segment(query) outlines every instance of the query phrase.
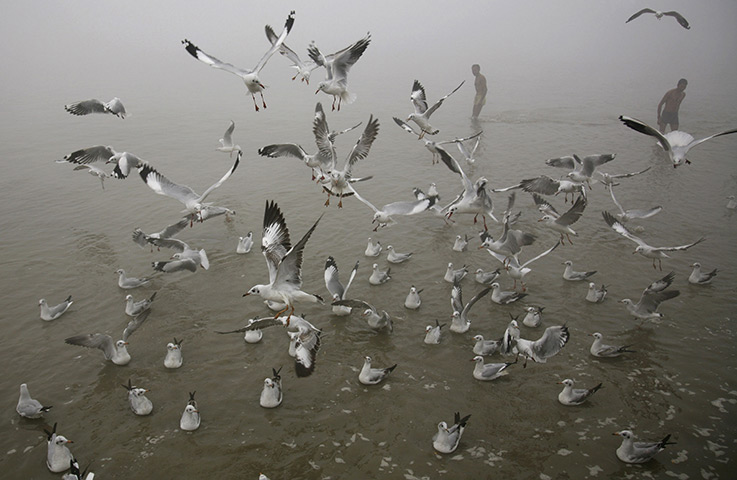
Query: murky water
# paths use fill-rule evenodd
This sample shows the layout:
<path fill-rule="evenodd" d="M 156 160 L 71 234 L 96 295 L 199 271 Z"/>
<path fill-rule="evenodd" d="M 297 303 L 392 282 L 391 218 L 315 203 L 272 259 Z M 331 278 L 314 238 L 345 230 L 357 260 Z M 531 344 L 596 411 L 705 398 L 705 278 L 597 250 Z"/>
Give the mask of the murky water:
<path fill-rule="evenodd" d="M 663 205 L 657 217 L 630 223 L 652 245 L 679 245 L 706 236 L 706 242 L 663 262 L 662 273 L 603 222 L 600 211 L 616 209 L 602 185 L 594 185 L 573 243 L 534 263 L 525 300 L 505 307 L 483 298 L 471 311 L 472 325 L 468 334 L 445 332 L 440 346 L 422 343 L 425 324 L 450 321 L 450 285 L 442 280 L 447 262 L 488 270 L 500 266 L 480 245 L 472 216 L 458 216 L 451 226 L 432 214 L 397 218 L 398 224 L 372 233 L 371 211 L 352 197 L 324 208 L 325 195 L 297 160 L 259 158 L 257 148 L 272 142 L 298 142 L 312 152 L 311 119 L 316 99 L 327 105 L 329 125 L 338 130 L 377 115 L 382 128 L 368 158 L 357 163 L 354 175 L 375 177 L 356 186 L 375 205 L 412 199 L 412 188 L 436 183 L 445 203 L 460 191 L 459 179 L 442 165 L 431 165 L 431 154 L 390 120 L 410 112 L 411 72 L 387 86 L 373 71 L 356 84 L 357 102 L 330 113 L 328 97 L 314 95 L 314 88 L 277 78 L 284 65 L 269 71 L 268 110 L 257 114 L 239 81 L 182 57 L 195 85 L 148 79 L 154 87 L 119 94 L 133 115 L 123 121 L 110 117 L 71 117 L 60 108 L 80 94 L 62 81 L 37 96 L 7 103 L 2 114 L 2 281 L 3 298 L 0 389 L 3 393 L 2 463 L 12 478 L 49 478 L 42 425 L 57 422 L 82 464 L 92 461 L 99 478 L 256 477 L 262 471 L 274 479 L 382 478 L 622 478 L 626 477 L 729 478 L 737 434 L 733 312 L 737 261 L 737 219 L 725 207 L 725 196 L 737 192 L 736 137 L 719 137 L 692 150 L 692 165 L 674 169 L 653 142 L 619 124 L 617 114 L 628 114 L 651 122 L 657 99 L 623 79 L 595 86 L 578 77 L 565 84 L 565 96 L 538 91 L 536 79 L 521 79 L 497 102 L 494 85 L 480 121 L 469 120 L 472 92 L 470 71 L 448 79 L 421 78 L 433 100 L 465 78 L 468 84 L 436 112 L 440 140 L 484 130 L 475 166 L 465 167 L 470 177 L 486 176 L 493 188 L 541 174 L 560 176 L 564 171 L 544 166 L 544 159 L 568 154 L 617 153 L 603 171 L 619 174 L 651 166 L 649 173 L 622 181 L 615 193 L 627 209 Z M 297 379 L 286 351 L 288 337 L 279 327 L 266 330 L 260 344 L 245 344 L 241 337 L 214 334 L 270 313 L 258 298 L 241 296 L 248 288 L 269 278 L 258 248 L 246 255 L 235 254 L 238 237 L 252 230 L 259 243 L 264 202 L 274 199 L 283 211 L 294 242 L 324 213 L 306 248 L 303 269 L 304 289 L 326 296 L 322 271 L 327 255 L 335 257 L 344 280 L 357 259 L 361 266 L 349 294 L 387 311 L 394 319 L 394 333 L 374 333 L 359 316 L 335 317 L 325 305 L 297 306 L 325 334 L 314 375 Z M 101 143 L 138 154 L 170 178 L 201 192 L 230 168 L 231 158 L 214 150 L 231 117 L 236 123 L 234 138 L 246 152 L 236 173 L 208 199 L 237 211 L 230 223 L 220 217 L 184 230 L 178 238 L 209 253 L 211 270 L 158 276 L 150 286 L 128 292 L 117 288 L 116 268 L 140 276 L 152 273 L 150 262 L 167 258 L 172 252 L 141 249 L 129 238 L 134 227 L 154 232 L 179 219 L 180 203 L 155 194 L 135 175 L 124 181 L 106 180 L 104 192 L 95 178 L 53 161 L 78 148 Z M 567 324 L 571 338 L 561 353 L 544 364 L 513 365 L 507 376 L 488 383 L 472 379 L 471 336 L 500 337 L 510 319 L 528 304 L 545 306 L 543 326 L 522 329 L 523 338 L 537 338 L 548 325 Z M 130 339 L 131 364 L 121 367 L 104 362 L 100 353 L 64 344 L 64 337 L 100 331 L 118 337 L 125 326 L 124 295 L 142 298 L 158 291 L 151 317 Z M 693 88 L 681 111 L 683 129 L 699 137 L 737 126 L 736 99 Z M 680 296 L 661 305 L 662 322 L 639 325 L 616 300 L 638 297 L 644 286 L 673 269 Z M 644 467 L 624 466 L 613 454 L 620 440 L 611 433 L 628 427 L 648 440 L 671 433 L 676 443 Z M 414 256 L 406 263 L 392 267 L 392 281 L 379 287 L 367 283 L 373 262 L 387 268 L 385 252 L 378 259 L 363 257 L 368 236 Z M 472 415 L 460 446 L 452 456 L 435 454 L 430 443 L 439 421 L 452 421 L 454 411 Z M 520 257 L 525 260 L 554 244 L 558 235 L 540 227 L 532 197 L 519 193 L 520 228 L 539 237 Z M 598 270 L 593 281 L 606 284 L 610 294 L 602 305 L 584 302 L 587 285 L 561 279 L 565 259 L 581 270 Z M 18 385 L 24 382 L 39 401 L 55 406 L 42 421 L 20 420 L 14 412 Z M 581 407 L 564 407 L 555 400 L 564 377 L 589 387 L 602 381 L 603 389 Z M 590 334 L 599 330 L 611 343 L 632 344 L 637 353 L 608 361 L 589 356 Z M 263 378 L 283 365 L 284 403 L 272 411 L 258 405 Z M 129 409 L 123 384 L 129 380 L 152 391 L 153 415 L 137 418 Z M 356 380 L 365 354 L 379 365 L 399 364 L 387 382 L 370 388 Z M 71 293 L 76 303 L 61 319 L 47 323 L 38 319 L 38 298 L 57 303 Z M 202 426 L 193 433 L 178 431 L 179 418 L 193 389 L 201 406 Z M 720 271 L 712 285 L 695 287 L 686 282 L 693 261 Z M 183 337 L 184 366 L 176 371 L 163 368 L 166 343 Z M 423 289 L 421 309 L 412 312 L 402 306 L 411 284 Z M 357 130 L 338 139 L 339 158 L 344 158 L 359 135 Z M 450 250 L 457 234 L 473 237 L 467 253 Z M 482 288 L 470 278 L 462 282 L 466 302 Z M 506 194 L 493 194 L 497 214 L 505 207 Z M 557 209 L 567 209 L 562 198 L 554 197 Z M 511 279 L 502 276 L 502 287 L 511 289 Z"/>

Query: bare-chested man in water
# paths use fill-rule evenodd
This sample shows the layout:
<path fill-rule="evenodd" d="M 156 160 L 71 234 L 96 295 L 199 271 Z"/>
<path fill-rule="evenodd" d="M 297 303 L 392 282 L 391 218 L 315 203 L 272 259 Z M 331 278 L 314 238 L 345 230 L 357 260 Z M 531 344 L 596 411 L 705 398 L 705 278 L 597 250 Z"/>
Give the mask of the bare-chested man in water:
<path fill-rule="evenodd" d="M 679 126 L 679 121 L 678 114 L 680 105 L 686 95 L 684 91 L 688 83 L 687 80 L 682 78 L 677 82 L 677 87 L 670 90 L 663 96 L 657 107 L 657 120 L 660 132 L 664 133 L 667 125 L 670 125 L 671 130 L 678 130 Z"/>

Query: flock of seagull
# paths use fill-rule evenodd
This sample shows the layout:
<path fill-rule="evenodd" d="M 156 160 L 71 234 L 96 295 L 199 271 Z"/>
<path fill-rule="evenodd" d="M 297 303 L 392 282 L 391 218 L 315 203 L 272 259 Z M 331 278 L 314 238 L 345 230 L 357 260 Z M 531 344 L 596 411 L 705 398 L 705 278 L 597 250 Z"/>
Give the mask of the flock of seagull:
<path fill-rule="evenodd" d="M 619 213 L 602 212 L 603 219 L 613 232 L 637 244 L 634 252 L 652 261 L 653 268 L 660 268 L 670 253 L 687 250 L 706 240 L 702 237 L 678 246 L 652 246 L 625 226 L 631 221 L 641 221 L 660 213 L 662 206 L 625 210 L 613 194 L 624 178 L 645 174 L 650 167 L 632 173 L 608 174 L 597 169 L 614 161 L 616 154 L 572 155 L 546 160 L 548 166 L 568 170 L 560 180 L 546 175 L 521 180 L 512 186 L 490 189 L 487 178 L 470 179 L 461 164 L 473 165 L 482 131 L 447 141 L 428 140 L 439 132 L 429 121 L 447 99 L 463 86 L 463 82 L 430 106 L 422 82 L 413 81 L 410 98 L 414 111 L 403 120 L 394 116 L 393 121 L 430 151 L 433 163 L 442 162 L 460 181 L 459 194 L 446 205 L 440 205 L 440 197 L 433 183 L 426 193 L 414 188 L 414 199 L 389 203 L 378 208 L 357 191 L 356 184 L 372 177 L 354 177 L 353 168 L 367 156 L 379 132 L 379 121 L 371 115 L 342 167 L 338 165 L 335 139 L 359 127 L 361 123 L 339 131 L 331 130 L 321 103 L 317 102 L 312 124 L 317 150 L 313 155 L 296 143 L 271 144 L 258 149 L 258 154 L 267 158 L 294 157 L 309 167 L 312 181 L 327 194 L 326 207 L 335 196 L 341 208 L 344 198 L 353 196 L 371 210 L 374 231 L 397 223 L 397 218 L 431 214 L 450 224 L 459 214 L 473 215 L 474 225 L 481 215 L 480 243 L 499 266 L 494 270 L 477 269 L 471 277 L 484 288 L 464 303 L 462 282 L 471 270 L 464 264 L 460 269 L 449 263 L 444 278 L 450 285 L 449 331 L 463 335 L 473 328 L 471 310 L 485 295 L 498 305 L 509 305 L 528 296 L 526 278 L 533 272 L 531 265 L 580 235 L 572 227 L 585 213 L 593 181 L 604 185 Z M 393 318 L 387 311 L 348 294 L 360 262 L 356 262 L 345 285 L 340 281 L 337 263 L 332 256 L 325 261 L 324 277 L 328 298 L 302 290 L 302 265 L 307 243 L 320 222 L 321 214 L 294 244 L 279 204 L 266 200 L 260 248 L 267 264 L 268 282 L 253 285 L 242 296 L 259 296 L 276 314 L 250 320 L 242 327 L 218 334 L 242 333 L 247 343 L 259 343 L 266 328 L 278 325 L 289 329 L 289 348 L 298 378 L 314 373 L 323 331 L 295 312 L 296 303 L 330 303 L 332 314 L 339 316 L 359 315 L 373 331 L 393 333 Z M 155 233 L 134 229 L 131 239 L 142 248 L 174 250 L 171 259 L 152 262 L 152 275 L 139 278 L 129 276 L 123 268 L 117 270 L 119 288 L 128 290 L 150 285 L 154 276 L 210 269 L 207 252 L 175 237 L 186 228 L 218 216 L 232 217 L 234 210 L 204 201 L 235 173 L 244 153 L 233 139 L 235 123 L 231 121 L 216 150 L 237 158 L 223 176 L 200 194 L 160 173 L 152 164 L 129 152 L 116 152 L 112 147 L 98 145 L 77 150 L 56 161 L 87 170 L 103 183 L 106 178 L 122 180 L 135 172 L 154 193 L 179 201 L 184 207 L 181 219 Z M 333 97 L 332 111 L 353 102 L 356 96 L 348 91 L 348 72 L 370 45 L 370 34 L 334 54 L 324 55 L 313 42 L 307 49 L 310 60 L 305 62 L 284 43 L 296 19 L 291 11 L 279 36 L 268 24 L 265 28 L 270 47 L 253 69 L 243 69 L 217 59 L 186 39 L 182 41 L 187 52 L 199 61 L 241 77 L 253 99 L 255 110 L 266 109 L 260 72 L 277 51 L 291 62 L 301 80 L 309 85 L 310 73 L 321 67 L 327 76 L 317 89 Z M 566 324 L 549 326 L 537 340 L 523 339 L 517 317 L 512 315 L 506 329 L 495 339 L 472 335 L 473 377 L 482 382 L 506 376 L 522 355 L 524 362 L 545 363 L 563 349 L 571 336 Z M 104 359 L 120 366 L 132 361 L 127 348 L 130 335 L 145 324 L 156 298 L 156 292 L 144 299 L 126 295 L 124 312 L 131 318 L 118 340 L 106 333 L 86 333 L 67 337 L 66 344 L 101 350 Z M 664 134 L 634 118 L 621 115 L 620 120 L 631 129 L 656 138 L 675 168 L 690 161 L 685 156 L 691 148 L 712 138 L 737 132 L 736 128 L 697 140 L 681 130 Z M 529 193 L 540 213 L 539 225 L 558 233 L 558 240 L 524 262 L 519 255 L 536 243 L 537 234 L 514 228 L 521 212 L 513 211 L 518 192 Z M 679 290 L 668 290 L 676 275 L 671 272 L 647 286 L 638 300 L 621 299 L 628 314 L 643 321 L 662 318 L 658 305 L 679 295 Z M 93 472 L 82 472 L 67 445 L 72 441 L 57 433 L 55 423 L 48 434 L 47 466 L 51 472 L 67 472 L 64 479 L 93 478 Z M 621 430 L 622 443 L 615 455 L 626 463 L 644 463 L 670 444 L 670 434 L 658 442 L 635 442 L 631 430 Z M 455 452 L 471 416 L 455 412 L 451 426 L 441 420 L 431 442 L 436 451 L 445 454 Z M 127 112 L 119 98 L 110 101 L 86 100 L 64 106 L 73 115 L 110 114 L 125 119 Z M 607 297 L 607 288 L 589 281 L 596 271 L 575 271 L 571 260 L 565 260 L 562 276 L 565 281 L 589 283 L 585 301 L 601 304 Z M 589 388 L 574 388 L 574 379 L 565 378 L 557 400 L 568 407 L 582 404 L 602 387 L 601 383 Z M 278 408 L 283 400 L 281 368 L 265 379 L 259 402 L 263 408 Z M 129 382 L 124 386 L 132 413 L 146 416 L 154 410 L 146 389 Z M 375 385 L 385 381 L 398 365 L 376 368 L 367 355 L 357 378 L 362 385 Z M 26 418 L 40 418 L 51 409 L 32 398 L 25 383 L 21 385 L 17 413 Z M 632 354 L 631 345 L 606 345 L 600 332 L 594 332 L 590 353 L 600 359 Z M 180 430 L 193 431 L 200 426 L 200 415 L 194 392 L 190 392 L 180 419 Z M 54 322 L 73 305 L 72 296 L 52 307 L 43 298 L 39 302 L 41 320 Z M 183 339 L 168 342 L 164 368 L 181 368 Z M 437 320 L 425 328 L 424 344 L 441 344 L 446 323 Z M 542 325 L 543 306 L 527 306 L 521 324 L 530 329 Z M 702 272 L 700 263 L 694 263 L 688 282 L 701 285 L 711 282 L 718 271 Z M 368 283 L 379 286 L 391 281 L 391 268 L 383 270 L 374 262 Z M 421 309 L 421 290 L 412 285 L 403 305 L 409 310 Z M 396 265 L 411 260 L 413 252 L 399 253 L 389 244 L 387 261 Z M 645 13 L 672 16 L 688 30 L 689 24 L 678 12 L 658 12 L 646 8 L 631 17 L 628 22 Z M 494 216 L 492 193 L 508 192 L 506 209 Z M 236 253 L 249 254 L 254 244 L 253 232 L 239 238 Z M 369 237 L 364 256 L 377 259 L 384 247 Z M 468 251 L 469 237 L 458 235 L 452 249 L 458 252 Z M 571 206 L 560 213 L 551 203 L 560 193 Z M 511 291 L 500 288 L 502 271 L 514 282 Z M 463 158 L 459 162 L 444 146 L 455 144 Z M 499 354 L 503 361 L 486 363 L 486 357 Z M 500 223 L 498 233 L 486 222 Z M 110 173 L 98 166 L 114 164 Z"/>

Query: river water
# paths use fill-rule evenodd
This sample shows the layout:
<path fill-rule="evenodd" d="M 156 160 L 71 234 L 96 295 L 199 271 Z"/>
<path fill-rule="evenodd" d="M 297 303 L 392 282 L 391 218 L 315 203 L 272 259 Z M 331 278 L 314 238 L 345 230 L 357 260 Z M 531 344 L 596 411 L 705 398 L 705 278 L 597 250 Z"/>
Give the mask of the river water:
<path fill-rule="evenodd" d="M 316 71 L 310 86 L 288 80 L 286 62 L 277 56 L 265 68 L 267 110 L 256 113 L 241 81 L 198 64 L 177 43 L 184 34 L 218 57 L 216 29 L 207 40 L 177 32 L 167 48 L 155 48 L 141 62 L 146 79 L 127 73 L 109 94 L 104 78 L 115 76 L 115 62 L 104 56 L 84 60 L 69 52 L 71 69 L 46 83 L 35 77 L 7 85 L 0 115 L 2 288 L 3 293 L 0 390 L 3 400 L 0 457 L 9 478 L 52 478 L 45 466 L 46 442 L 41 427 L 56 422 L 82 464 L 91 463 L 99 478 L 257 478 L 260 471 L 275 479 L 408 478 L 729 478 L 734 467 L 737 399 L 734 314 L 737 219 L 726 207 L 726 196 L 737 193 L 736 137 L 719 137 L 691 151 L 692 164 L 674 169 L 652 139 L 623 127 L 616 116 L 626 114 L 654 124 L 656 101 L 684 74 L 691 80 L 681 111 L 682 128 L 698 138 L 737 126 L 737 101 L 732 53 L 711 52 L 717 77 L 698 69 L 666 75 L 627 74 L 627 61 L 619 59 L 605 75 L 571 53 L 561 70 L 536 69 L 521 59 L 519 71 L 483 56 L 491 94 L 478 122 L 470 119 L 473 78 L 465 58 L 450 60 L 451 73 L 439 65 L 403 65 L 385 72 L 370 47 L 349 78 L 359 100 L 331 113 L 329 97 L 313 94 L 322 72 Z M 412 188 L 436 183 L 445 204 L 461 191 L 460 180 L 390 120 L 410 113 L 409 89 L 415 76 L 426 85 L 430 103 L 465 80 L 466 84 L 435 113 L 440 140 L 484 130 L 474 166 L 462 165 L 473 179 L 484 175 L 495 189 L 541 174 L 557 177 L 565 171 L 545 166 L 544 159 L 571 154 L 617 153 L 601 171 L 623 173 L 652 167 L 646 174 L 623 180 L 615 192 L 625 208 L 664 207 L 654 218 L 629 223 L 651 245 L 681 245 L 705 236 L 706 242 L 664 260 L 662 272 L 633 252 L 635 245 L 609 229 L 600 212 L 617 210 L 601 184 L 594 184 L 573 241 L 533 264 L 525 300 L 503 307 L 482 298 L 471 311 L 472 327 L 466 335 L 445 331 L 440 345 L 423 344 L 424 325 L 450 321 L 450 285 L 442 279 L 447 262 L 487 270 L 500 266 L 479 244 L 480 225 L 468 214 L 449 224 L 431 213 L 397 218 L 398 224 L 373 233 L 370 210 L 352 197 L 323 206 L 326 197 L 297 159 L 263 159 L 255 151 L 268 143 L 295 142 L 314 152 L 311 123 L 316 100 L 326 106 L 330 126 L 337 130 L 378 116 L 382 128 L 369 156 L 356 164 L 354 175 L 375 177 L 356 188 L 376 206 L 412 198 Z M 322 274 L 326 257 L 336 258 L 343 282 L 357 259 L 361 265 L 349 294 L 387 311 L 394 318 L 394 333 L 373 332 L 359 316 L 336 317 L 327 305 L 299 305 L 296 310 L 325 332 L 314 375 L 297 379 L 286 349 L 288 337 L 279 327 L 267 329 L 260 344 L 245 344 L 241 337 L 214 334 L 270 313 L 258 298 L 241 296 L 250 286 L 268 280 L 265 262 L 257 247 L 247 255 L 235 254 L 238 237 L 252 230 L 258 246 L 265 201 L 278 202 L 295 243 L 320 215 L 324 215 L 304 250 L 303 288 L 327 297 Z M 157 276 L 149 286 L 127 292 L 117 287 L 117 268 L 138 276 L 152 274 L 151 262 L 166 259 L 172 252 L 141 249 L 130 240 L 134 227 L 153 233 L 180 218 L 178 201 L 154 194 L 135 174 L 123 181 L 107 179 L 104 191 L 96 179 L 53 161 L 78 148 L 102 143 L 137 154 L 173 180 L 201 192 L 227 171 L 233 161 L 214 147 L 232 118 L 236 123 L 234 139 L 245 151 L 237 172 L 207 199 L 237 211 L 231 222 L 219 217 L 183 230 L 178 238 L 208 252 L 210 270 Z M 472 335 L 497 338 L 526 304 L 546 307 L 541 328 L 521 327 L 523 338 L 538 338 L 547 326 L 567 324 L 570 342 L 545 364 L 513 365 L 501 379 L 483 383 L 472 378 Z M 104 361 L 100 353 L 64 344 L 64 337 L 98 331 L 118 337 L 126 324 L 124 295 L 141 298 L 158 292 L 149 320 L 130 338 L 131 363 L 122 367 Z M 643 288 L 672 269 L 680 296 L 661 305 L 664 320 L 639 324 L 617 300 L 638 297 Z M 625 466 L 613 454 L 620 442 L 612 433 L 629 427 L 646 440 L 671 435 L 675 442 L 645 466 Z M 520 256 L 524 261 L 555 243 L 558 235 L 541 227 L 532 197 L 518 192 L 519 228 L 538 237 Z M 66 103 L 95 95 L 122 98 L 131 115 L 124 120 L 106 116 L 71 117 L 61 107 Z M 414 255 L 408 262 L 392 267 L 392 279 L 383 286 L 368 285 L 372 262 L 387 268 L 385 252 L 377 259 L 363 256 L 368 237 Z M 451 422 L 455 411 L 472 416 L 457 452 L 448 456 L 434 453 L 431 439 L 440 420 Z M 577 270 L 598 270 L 592 280 L 607 287 L 609 295 L 601 305 L 585 302 L 587 283 L 562 280 L 564 260 L 572 260 Z M 19 384 L 26 382 L 33 396 L 53 408 L 42 421 L 21 419 L 13 412 Z M 581 407 L 563 407 L 556 399 L 563 378 L 573 378 L 580 387 L 603 383 L 603 388 Z M 262 409 L 258 402 L 263 379 L 283 365 L 284 402 L 278 409 Z M 610 361 L 590 356 L 591 333 L 599 331 L 612 343 L 631 344 L 636 353 Z M 385 384 L 365 388 L 356 379 L 365 354 L 378 365 L 399 365 Z M 150 388 L 154 414 L 137 418 L 129 409 L 123 382 Z M 203 425 L 193 433 L 178 431 L 178 420 L 192 390 L 197 390 Z M 38 298 L 57 303 L 71 293 L 75 303 L 62 318 L 48 323 L 38 319 Z M 163 368 L 166 343 L 183 337 L 184 365 L 176 371 Z M 720 272 L 710 286 L 692 286 L 686 280 L 694 261 Z M 371 29 L 379 51 L 388 46 L 377 26 L 360 26 L 358 32 L 331 39 L 336 50 Z M 402 304 L 411 284 L 423 289 L 421 309 L 410 312 Z M 341 162 L 359 136 L 359 129 L 336 140 Z M 454 237 L 466 234 L 472 239 L 467 252 L 452 251 Z M 466 302 L 482 288 L 469 277 L 462 284 Z M 497 215 L 505 208 L 506 193 L 492 194 Z M 591 40 L 611 50 L 616 38 Z M 55 50 L 77 43 L 62 35 Z M 559 210 L 569 208 L 560 197 L 550 197 Z M 502 288 L 512 289 L 511 278 L 501 276 Z M 275 25 L 285 6 L 267 20 Z M 496 237 L 501 227 L 491 221 L 490 232 Z M 175 68 L 173 76 L 151 65 Z M 710 38 L 720 33 L 689 31 Z M 634 53 L 642 63 L 648 52 Z"/>

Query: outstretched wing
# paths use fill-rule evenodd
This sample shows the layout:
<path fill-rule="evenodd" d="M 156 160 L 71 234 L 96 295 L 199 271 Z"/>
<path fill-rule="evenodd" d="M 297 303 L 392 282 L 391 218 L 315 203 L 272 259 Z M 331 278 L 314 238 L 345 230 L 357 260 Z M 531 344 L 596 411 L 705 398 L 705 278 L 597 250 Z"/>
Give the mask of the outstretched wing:
<path fill-rule="evenodd" d="M 276 275 L 273 281 L 274 285 L 278 288 L 287 283 L 293 287 L 299 288 L 302 282 L 301 275 L 301 268 L 303 257 L 303 251 L 306 244 L 322 217 L 322 214 L 315 222 L 311 228 L 306 232 L 296 245 L 289 250 L 278 265 Z"/>
<path fill-rule="evenodd" d="M 294 16 L 295 12 L 291 11 L 285 23 L 285 28 L 275 42 L 272 43 L 270 48 L 259 61 L 257 65 L 254 67 L 253 72 L 258 73 L 263 68 L 270 57 L 281 47 L 289 32 L 290 32 L 294 22 Z"/>
<path fill-rule="evenodd" d="M 93 113 L 107 113 L 104 103 L 96 99 L 91 99 L 68 104 L 63 107 L 66 111 L 72 114 L 81 116 Z"/>
<path fill-rule="evenodd" d="M 214 68 L 221 69 L 241 77 L 252 72 L 244 70 L 222 61 L 213 56 L 206 53 L 185 38 L 182 42 L 185 46 L 186 51 L 195 58 L 204 63 Z"/>
<path fill-rule="evenodd" d="M 363 133 L 351 151 L 346 161 L 346 175 L 349 176 L 353 166 L 361 159 L 365 158 L 368 154 L 372 144 L 378 135 L 379 127 L 379 121 L 371 115 Z"/>
<path fill-rule="evenodd" d="M 637 12 L 630 17 L 626 20 L 625 24 L 637 18 L 643 14 L 648 13 L 652 13 L 652 14 L 656 13 L 655 11 L 649 8 L 645 8 Z"/>
<path fill-rule="evenodd" d="M 648 245 L 638 237 L 634 235 L 620 222 L 612 215 L 607 211 L 603 211 L 602 215 L 607 224 L 616 232 L 643 247 L 648 247 Z"/>
<path fill-rule="evenodd" d="M 426 111 L 425 116 L 428 118 L 441 106 L 445 99 L 446 99 L 458 90 L 465 83 L 465 79 L 452 91 L 440 99 L 432 106 Z"/>
<path fill-rule="evenodd" d="M 199 201 L 201 202 L 214 190 L 223 184 L 234 172 L 239 164 L 243 152 L 239 150 L 235 161 L 233 165 L 220 180 L 211 186 L 199 197 Z"/>
<path fill-rule="evenodd" d="M 271 284 L 275 280 L 280 262 L 291 248 L 289 233 L 284 217 L 277 204 L 273 201 L 267 201 L 264 215 L 262 241 L 262 253 L 266 260 L 269 273 L 269 279 Z"/>
<path fill-rule="evenodd" d="M 668 152 L 672 150 L 670 143 L 664 135 L 656 129 L 637 119 L 630 117 L 619 115 L 619 120 L 623 122 L 628 127 L 636 131 L 656 138 L 664 150 Z"/>

